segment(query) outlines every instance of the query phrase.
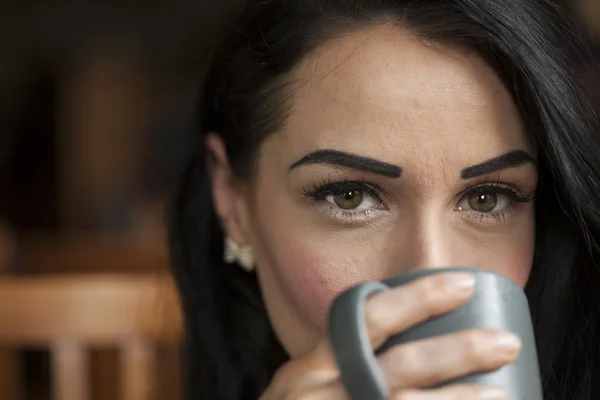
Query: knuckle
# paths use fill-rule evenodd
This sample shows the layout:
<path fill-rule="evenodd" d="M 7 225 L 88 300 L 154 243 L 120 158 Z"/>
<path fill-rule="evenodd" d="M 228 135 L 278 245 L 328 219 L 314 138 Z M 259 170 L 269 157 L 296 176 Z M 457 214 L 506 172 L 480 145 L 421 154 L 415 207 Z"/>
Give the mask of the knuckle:
<path fill-rule="evenodd" d="M 445 292 L 446 282 L 443 277 L 437 275 L 426 279 L 422 279 L 417 287 L 422 304 L 426 307 L 428 311 L 432 313 L 436 312 L 443 303 L 439 300 L 443 297 L 439 295 Z"/>
<path fill-rule="evenodd" d="M 365 319 L 366 325 L 369 329 L 373 331 L 377 331 L 383 327 L 388 319 L 388 315 L 389 311 L 387 307 L 383 306 L 379 301 L 373 300 L 366 303 L 365 309 Z"/>
<path fill-rule="evenodd" d="M 485 346 L 486 341 L 486 337 L 481 332 L 471 331 L 466 332 L 462 333 L 462 342 L 463 352 L 467 360 L 467 361 L 479 364 L 486 359 L 486 354 L 487 354 Z"/>
<path fill-rule="evenodd" d="M 414 344 L 405 344 L 397 346 L 389 350 L 388 354 L 390 358 L 393 358 L 394 362 L 400 364 L 404 366 L 414 366 L 422 358 L 422 354 L 418 351 L 418 346 Z"/>
<path fill-rule="evenodd" d="M 402 346 L 398 346 L 397 351 L 397 356 L 398 360 L 402 360 L 401 362 L 409 366 L 414 365 L 422 356 L 418 350 L 418 346 L 414 344 L 409 344 Z"/>

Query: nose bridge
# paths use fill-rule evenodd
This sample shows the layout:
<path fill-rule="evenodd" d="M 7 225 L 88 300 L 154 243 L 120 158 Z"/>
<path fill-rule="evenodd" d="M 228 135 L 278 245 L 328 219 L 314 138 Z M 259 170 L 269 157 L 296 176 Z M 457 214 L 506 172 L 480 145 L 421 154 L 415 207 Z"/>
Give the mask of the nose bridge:
<path fill-rule="evenodd" d="M 455 235 L 445 219 L 435 213 L 423 213 L 419 216 L 415 215 L 411 224 L 411 229 L 403 234 L 404 238 L 404 244 L 402 252 L 399 256 L 403 261 L 404 270 L 408 269 L 411 270 L 444 267 L 452 266 L 459 260 L 454 260 L 455 247 L 454 242 Z"/>

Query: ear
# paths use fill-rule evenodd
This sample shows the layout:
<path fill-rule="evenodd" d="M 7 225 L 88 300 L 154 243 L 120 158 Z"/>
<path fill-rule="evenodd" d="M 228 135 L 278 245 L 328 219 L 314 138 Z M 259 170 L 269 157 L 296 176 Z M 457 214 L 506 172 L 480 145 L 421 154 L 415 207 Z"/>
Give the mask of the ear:
<path fill-rule="evenodd" d="M 211 133 L 206 136 L 205 143 L 209 172 L 211 179 L 213 202 L 215 211 L 227 235 L 236 243 L 240 245 L 244 245 L 248 243 L 247 236 L 249 229 L 247 225 L 249 220 L 247 202 L 243 195 L 240 182 L 235 177 L 232 171 L 224 143 L 220 136 L 214 133 Z"/>

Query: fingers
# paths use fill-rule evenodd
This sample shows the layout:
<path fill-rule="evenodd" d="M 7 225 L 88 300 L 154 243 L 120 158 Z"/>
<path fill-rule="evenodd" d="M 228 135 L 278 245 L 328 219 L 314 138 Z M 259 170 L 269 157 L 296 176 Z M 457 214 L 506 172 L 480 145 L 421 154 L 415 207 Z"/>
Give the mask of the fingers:
<path fill-rule="evenodd" d="M 336 380 L 326 384 L 315 387 L 312 387 L 296 390 L 288 394 L 284 399 L 289 400 L 350 400 L 345 389 L 340 381 Z"/>
<path fill-rule="evenodd" d="M 269 388 L 276 392 L 284 392 L 291 387 L 301 389 L 305 388 L 308 390 L 313 387 L 325 385 L 338 380 L 340 374 L 338 369 L 329 350 L 322 348 L 326 346 L 319 345 L 319 347 L 304 355 L 289 361 L 277 370 Z"/>
<path fill-rule="evenodd" d="M 389 400 L 502 400 L 506 399 L 504 391 L 498 388 L 489 387 L 474 385 L 453 385 L 445 388 L 430 390 L 405 390 L 394 393 L 390 396 Z"/>
<path fill-rule="evenodd" d="M 472 274 L 458 273 L 446 273 L 432 275 L 391 290 L 376 295 L 368 300 L 365 308 L 366 316 L 366 322 L 373 348 L 378 347 L 390 336 L 406 330 L 419 323 L 431 318 L 451 311 L 466 303 L 473 294 L 475 279 Z"/>
<path fill-rule="evenodd" d="M 367 301 L 365 308 L 367 327 L 373 347 L 375 348 L 382 344 L 388 337 L 406 330 L 411 327 L 432 317 L 446 313 L 459 307 L 467 301 L 472 296 L 476 278 L 472 274 L 456 273 L 445 273 L 425 277 L 405 285 L 375 295 Z M 317 369 L 323 373 L 327 371 L 337 374 L 337 366 L 328 340 L 323 340 L 313 350 L 307 353 L 298 361 L 308 369 Z"/>
<path fill-rule="evenodd" d="M 419 388 L 428 387 L 474 372 L 498 368 L 514 359 L 519 350 L 518 341 L 516 346 L 508 339 L 499 340 L 497 332 L 476 332 L 472 331 L 453 334 L 414 342 L 394 347 L 380 356 L 379 361 L 394 399 L 424 400 L 429 399 L 481 399 L 481 388 L 472 386 L 455 386 L 438 390 L 418 390 Z M 404 331 L 426 320 L 454 310 L 468 301 L 473 294 L 475 279 L 472 274 L 454 273 L 432 275 L 376 295 L 369 299 L 365 306 L 365 318 L 373 348 L 379 347 L 388 337 Z M 313 350 L 294 360 L 279 370 L 265 398 L 306 399 L 316 400 L 325 399 L 348 400 L 347 394 L 339 379 L 339 372 L 328 341 L 323 339 Z"/>
<path fill-rule="evenodd" d="M 427 390 L 416 390 L 412 389 L 393 392 L 388 400 L 505 400 L 505 393 L 502 389 L 478 385 L 472 385 L 464 384 L 462 385 L 454 385 L 439 389 Z M 282 397 L 288 400 L 350 400 L 342 384 L 338 380 L 333 382 L 319 386 L 293 390 Z"/>
<path fill-rule="evenodd" d="M 466 331 L 458 333 L 441 336 L 434 338 L 416 341 L 393 347 L 379 357 L 379 363 L 387 383 L 391 390 L 406 388 L 419 388 L 428 387 L 473 373 L 494 370 L 515 360 L 519 354 L 521 343 L 518 337 L 512 333 L 497 331 Z"/>

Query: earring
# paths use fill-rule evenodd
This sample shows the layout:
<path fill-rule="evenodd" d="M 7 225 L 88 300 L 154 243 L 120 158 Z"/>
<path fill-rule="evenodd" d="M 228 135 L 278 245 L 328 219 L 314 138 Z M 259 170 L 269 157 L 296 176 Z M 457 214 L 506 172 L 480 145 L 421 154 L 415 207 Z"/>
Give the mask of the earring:
<path fill-rule="evenodd" d="M 230 238 L 226 236 L 224 243 L 224 261 L 229 264 L 237 263 L 245 270 L 249 272 L 253 271 L 255 263 L 253 252 L 251 246 L 241 246 L 236 243 Z"/>

